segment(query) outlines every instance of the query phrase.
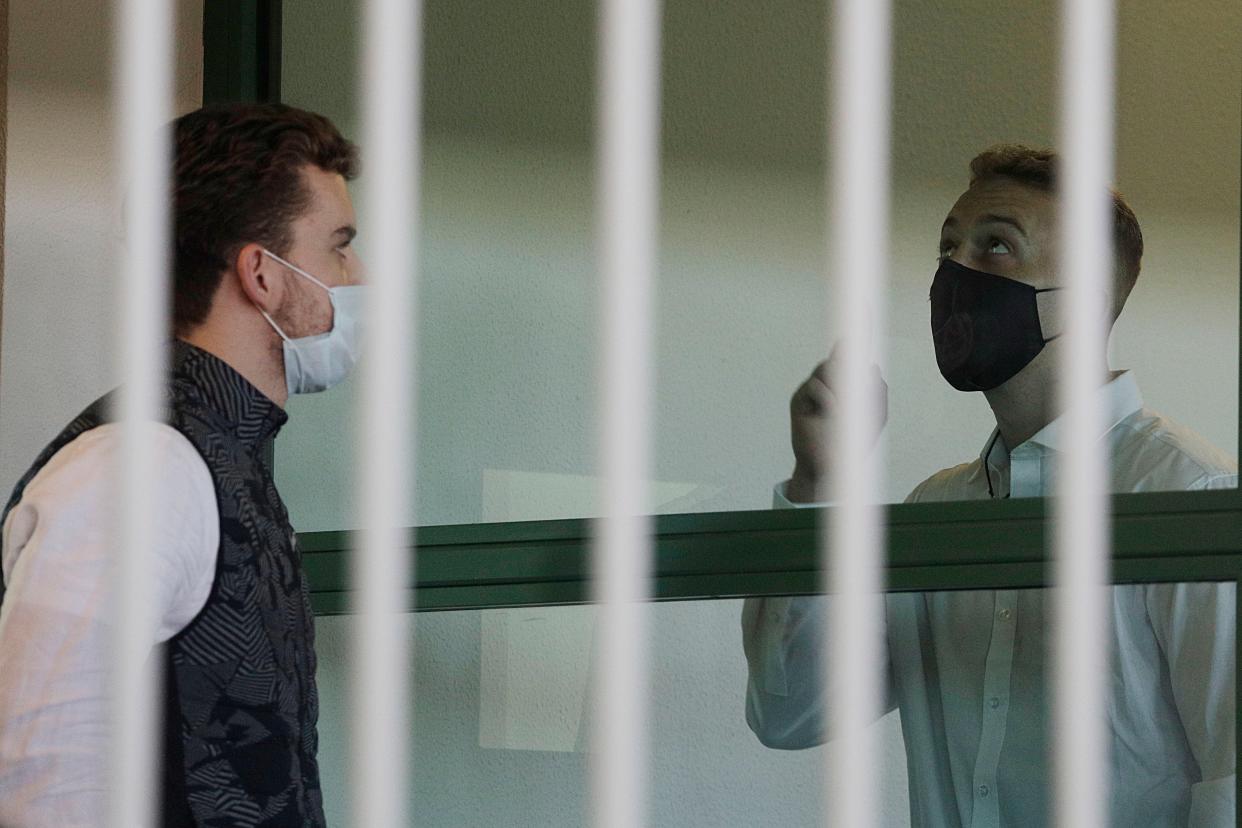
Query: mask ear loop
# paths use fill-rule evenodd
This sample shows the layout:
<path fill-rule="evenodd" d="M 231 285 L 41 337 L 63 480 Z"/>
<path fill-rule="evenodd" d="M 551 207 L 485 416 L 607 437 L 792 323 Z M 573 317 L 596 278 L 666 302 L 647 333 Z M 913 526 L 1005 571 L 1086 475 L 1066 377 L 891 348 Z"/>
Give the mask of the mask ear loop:
<path fill-rule="evenodd" d="M 258 307 L 257 304 L 255 306 L 270 325 L 285 342 L 290 342 L 290 339 L 274 321 L 267 312 Z"/>
<path fill-rule="evenodd" d="M 1063 290 L 1065 288 L 1059 287 L 1052 288 L 1038 289 L 1033 290 L 1035 294 L 1038 294 Z M 1042 337 L 1042 323 L 1041 326 L 1041 338 L 1044 344 L 1046 344 L 1059 338 L 1064 334 L 1058 334 L 1051 337 L 1045 338 Z"/>
<path fill-rule="evenodd" d="M 308 279 L 312 282 L 326 291 L 331 295 L 331 289 L 318 279 L 304 270 L 262 247 L 260 247 L 261 253 Z M 256 305 L 255 306 L 285 343 L 292 341 L 264 310 Z"/>
<path fill-rule="evenodd" d="M 299 267 L 264 248 L 260 248 L 262 254 L 265 255 L 297 273 L 331 294 L 331 289 L 324 283 L 316 277 Z"/>
<path fill-rule="evenodd" d="M 990 476 L 989 463 L 991 454 L 1000 435 L 999 429 L 989 444 L 987 450 L 985 451 L 983 464 L 988 488 L 989 497 L 995 499 L 995 495 L 993 485 Z"/>

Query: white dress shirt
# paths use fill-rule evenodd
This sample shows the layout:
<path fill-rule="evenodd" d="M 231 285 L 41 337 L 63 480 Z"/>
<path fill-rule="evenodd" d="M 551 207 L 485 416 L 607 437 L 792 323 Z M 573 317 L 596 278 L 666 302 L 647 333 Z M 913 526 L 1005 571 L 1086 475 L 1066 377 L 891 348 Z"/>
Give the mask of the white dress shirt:
<path fill-rule="evenodd" d="M 885 709 L 899 708 L 906 746 L 913 825 L 940 828 L 1049 825 L 1047 638 L 1050 610 L 1043 589 L 891 593 L 886 598 L 887 677 Z M 1114 826 L 1234 826 L 1235 756 L 1235 585 L 1186 583 L 1117 586 L 1112 589 L 1113 664 L 1108 712 L 1111 758 L 1111 822 Z M 825 700 L 818 667 L 827 597 L 748 598 L 741 618 L 749 673 L 746 713 L 748 723 L 766 746 L 796 750 L 820 743 Z M 1188 430 L 1144 408 L 1133 377 L 1126 372 L 1099 389 L 1110 415 L 1104 439 L 1110 448 L 1113 490 L 1123 492 L 1224 488 L 1237 486 L 1236 463 Z M 907 502 L 1043 496 L 1048 491 L 1064 425 L 1055 421 L 1012 450 L 993 432 L 978 459 L 937 473 L 914 489 Z M 784 483 L 776 489 L 776 506 L 795 506 L 784 498 Z"/>
<path fill-rule="evenodd" d="M 107 693 L 112 614 L 110 529 L 116 512 L 120 425 L 107 424 L 88 431 L 61 449 L 34 477 L 2 527 L 0 557 L 6 592 L 0 611 L 0 825 L 27 828 L 64 828 L 101 825 L 105 814 L 109 744 Z M 204 606 L 214 581 L 219 535 L 219 519 L 213 482 L 205 462 L 185 437 L 168 425 L 153 425 L 150 438 L 157 457 L 151 509 L 156 552 L 150 576 L 156 617 L 148 635 L 151 646 L 167 641 L 188 625 Z"/>

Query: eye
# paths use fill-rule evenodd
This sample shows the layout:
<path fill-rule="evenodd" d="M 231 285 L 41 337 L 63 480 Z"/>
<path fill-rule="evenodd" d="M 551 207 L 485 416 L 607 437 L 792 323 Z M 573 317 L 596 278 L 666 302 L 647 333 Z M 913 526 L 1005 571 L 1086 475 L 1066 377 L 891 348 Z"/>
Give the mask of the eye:
<path fill-rule="evenodd" d="M 995 255 L 1006 255 L 1012 252 L 1008 243 L 1001 239 L 996 237 L 992 237 L 988 241 L 987 253 Z"/>

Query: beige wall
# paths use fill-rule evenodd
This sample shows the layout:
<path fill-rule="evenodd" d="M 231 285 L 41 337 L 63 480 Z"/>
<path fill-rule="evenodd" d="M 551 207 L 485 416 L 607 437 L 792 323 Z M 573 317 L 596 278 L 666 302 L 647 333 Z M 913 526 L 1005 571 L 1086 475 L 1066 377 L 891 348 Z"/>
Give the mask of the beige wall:
<path fill-rule="evenodd" d="M 122 237 L 114 164 L 114 105 L 110 81 L 114 30 L 111 0 L 5 0 L 8 8 L 7 99 L 3 108 L 8 126 L 5 157 L 3 280 L 0 290 L 0 489 L 6 492 L 40 447 L 88 402 L 117 382 L 113 347 L 117 282 L 113 266 Z M 201 21 L 203 0 L 178 0 L 176 27 L 176 108 L 179 113 L 200 105 L 202 83 Z"/>

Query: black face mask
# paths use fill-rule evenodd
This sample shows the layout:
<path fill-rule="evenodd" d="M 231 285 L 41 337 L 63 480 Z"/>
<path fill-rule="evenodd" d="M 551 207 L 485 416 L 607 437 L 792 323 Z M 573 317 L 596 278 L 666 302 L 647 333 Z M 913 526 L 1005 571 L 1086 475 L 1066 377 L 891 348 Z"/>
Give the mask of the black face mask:
<path fill-rule="evenodd" d="M 946 258 L 941 263 L 935 275 L 930 293 L 932 332 L 938 366 L 945 379 L 955 388 L 962 391 L 986 391 L 996 388 L 1017 374 L 1038 355 L 1046 343 L 1057 337 L 1043 338 L 1036 296 L 1059 288 L 1037 289 L 1021 282 L 968 268 Z"/>

